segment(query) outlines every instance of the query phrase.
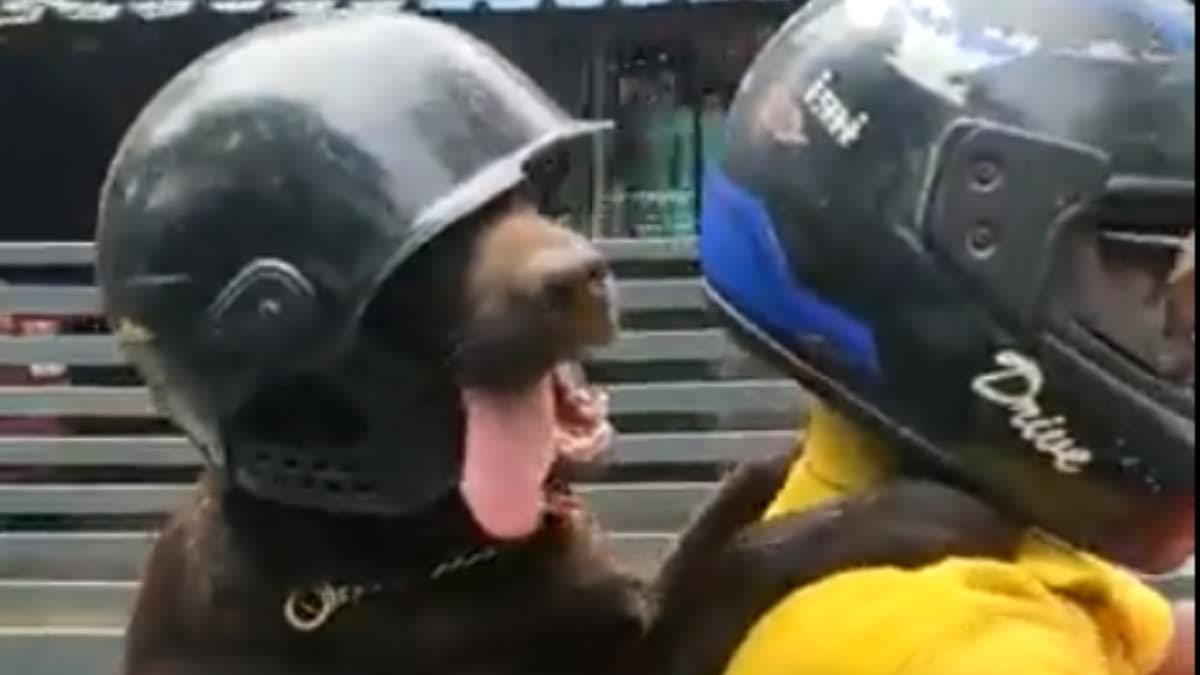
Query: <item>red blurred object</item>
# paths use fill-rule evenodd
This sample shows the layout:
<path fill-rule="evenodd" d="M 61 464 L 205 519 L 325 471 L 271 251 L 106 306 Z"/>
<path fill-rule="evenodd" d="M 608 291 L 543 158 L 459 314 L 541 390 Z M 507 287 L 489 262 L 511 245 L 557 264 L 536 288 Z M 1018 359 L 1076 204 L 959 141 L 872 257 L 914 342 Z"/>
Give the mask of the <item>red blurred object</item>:
<path fill-rule="evenodd" d="M 0 364 L 0 386 L 10 387 L 19 386 L 50 386 L 66 384 L 68 380 L 66 364 L 52 363 L 36 363 L 28 365 L 12 365 Z M 60 318 L 28 315 L 0 315 L 0 336 L 16 337 L 25 336 L 51 335 L 59 333 L 63 324 Z M 58 419 L 50 417 L 0 417 L 0 436 L 52 435 L 62 432 L 62 426 Z"/>
<path fill-rule="evenodd" d="M 1195 675 L 1195 601 L 1185 601 L 1177 604 L 1175 608 L 1176 630 L 1166 664 L 1155 675 Z"/>

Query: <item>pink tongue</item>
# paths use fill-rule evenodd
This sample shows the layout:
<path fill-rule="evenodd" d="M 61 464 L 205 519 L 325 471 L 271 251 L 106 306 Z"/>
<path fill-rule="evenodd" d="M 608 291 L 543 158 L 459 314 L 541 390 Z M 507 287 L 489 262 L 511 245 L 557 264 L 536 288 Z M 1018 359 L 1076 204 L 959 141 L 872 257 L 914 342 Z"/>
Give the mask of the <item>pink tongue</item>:
<path fill-rule="evenodd" d="M 466 416 L 465 460 L 460 490 L 478 525 L 491 537 L 506 540 L 527 538 L 539 529 L 544 505 L 544 483 L 555 459 L 555 434 L 556 426 L 552 378 L 548 376 L 524 394 L 500 395 L 476 389 L 466 390 L 462 393 Z"/>

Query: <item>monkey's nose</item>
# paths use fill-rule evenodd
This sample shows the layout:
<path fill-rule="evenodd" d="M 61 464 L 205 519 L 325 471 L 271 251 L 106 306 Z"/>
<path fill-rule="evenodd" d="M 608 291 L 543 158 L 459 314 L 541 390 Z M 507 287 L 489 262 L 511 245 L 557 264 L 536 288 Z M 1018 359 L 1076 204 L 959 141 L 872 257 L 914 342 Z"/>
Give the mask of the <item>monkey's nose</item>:
<path fill-rule="evenodd" d="M 541 297 L 551 316 L 570 339 L 580 345 L 602 345 L 612 341 L 619 329 L 619 320 L 617 316 L 615 287 L 610 266 L 597 249 L 585 239 L 580 237 L 569 245 L 548 251 L 537 257 L 535 273 L 539 283 Z"/>
<path fill-rule="evenodd" d="M 611 279 L 611 269 L 604 257 L 589 243 L 583 243 L 547 252 L 539 256 L 534 263 L 537 267 L 536 274 L 546 299 L 552 303 L 570 305 L 578 299 L 589 297 L 596 300 L 604 300 L 608 297 Z"/>

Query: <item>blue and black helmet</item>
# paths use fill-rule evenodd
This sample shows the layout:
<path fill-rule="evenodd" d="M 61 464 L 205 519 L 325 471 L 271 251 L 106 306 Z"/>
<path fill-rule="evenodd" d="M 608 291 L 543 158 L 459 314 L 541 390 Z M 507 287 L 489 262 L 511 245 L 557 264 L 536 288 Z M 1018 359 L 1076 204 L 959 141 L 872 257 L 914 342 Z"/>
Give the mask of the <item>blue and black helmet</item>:
<path fill-rule="evenodd" d="M 727 156 L 706 178 L 701 239 L 703 269 L 711 298 L 733 329 L 829 402 L 890 439 L 916 470 L 947 476 L 986 494 L 1055 534 L 1145 569 L 1164 557 L 1163 530 L 1194 510 L 1194 198 L 1195 86 L 1194 9 L 1180 0 L 817 0 L 793 16 L 765 47 L 741 85 L 730 115 Z"/>

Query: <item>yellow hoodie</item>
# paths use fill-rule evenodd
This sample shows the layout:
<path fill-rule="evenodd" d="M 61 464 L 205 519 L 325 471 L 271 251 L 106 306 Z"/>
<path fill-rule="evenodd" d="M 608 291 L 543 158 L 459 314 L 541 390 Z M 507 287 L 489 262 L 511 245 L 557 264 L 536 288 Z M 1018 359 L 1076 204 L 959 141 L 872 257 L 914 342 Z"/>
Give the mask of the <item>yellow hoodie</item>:
<path fill-rule="evenodd" d="M 1026 539 L 1015 562 L 954 558 L 917 570 L 874 568 L 843 573 L 795 592 L 759 621 L 734 657 L 725 675 L 1150 675 L 1161 665 L 1173 628 L 1169 602 L 1131 575 L 1095 558 L 1031 532 Z M 889 470 L 873 439 L 826 409 L 814 414 L 803 454 L 767 516 L 805 510 L 835 496 L 863 489 L 888 477 Z"/>

